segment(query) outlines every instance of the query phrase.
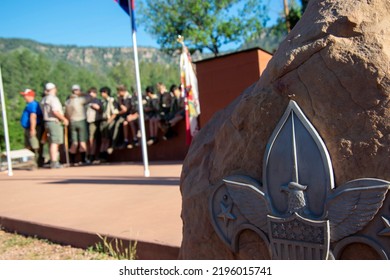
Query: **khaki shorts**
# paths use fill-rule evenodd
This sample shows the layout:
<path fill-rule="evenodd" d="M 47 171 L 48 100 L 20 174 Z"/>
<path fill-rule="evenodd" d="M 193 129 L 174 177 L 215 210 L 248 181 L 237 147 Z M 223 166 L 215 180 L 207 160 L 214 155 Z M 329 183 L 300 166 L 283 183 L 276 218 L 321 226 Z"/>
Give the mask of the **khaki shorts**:
<path fill-rule="evenodd" d="M 47 132 L 48 136 L 49 143 L 62 144 L 63 144 L 64 137 L 63 134 L 63 129 L 62 125 L 58 122 L 54 121 L 49 121 L 45 122 L 45 128 Z"/>
<path fill-rule="evenodd" d="M 40 144 L 39 142 L 42 136 L 43 131 L 43 127 L 41 125 L 37 125 L 36 130 L 36 135 L 31 137 L 30 136 L 30 130 L 28 129 L 24 129 L 24 141 L 25 147 L 33 150 L 37 150 L 40 148 Z"/>
<path fill-rule="evenodd" d="M 86 142 L 88 138 L 87 122 L 84 120 L 80 121 L 74 121 L 70 123 L 70 132 L 72 143 L 79 142 Z"/>
<path fill-rule="evenodd" d="M 88 123 L 88 127 L 89 137 L 90 140 L 97 139 L 99 137 L 100 133 L 100 121 L 98 121 L 96 122 Z"/>

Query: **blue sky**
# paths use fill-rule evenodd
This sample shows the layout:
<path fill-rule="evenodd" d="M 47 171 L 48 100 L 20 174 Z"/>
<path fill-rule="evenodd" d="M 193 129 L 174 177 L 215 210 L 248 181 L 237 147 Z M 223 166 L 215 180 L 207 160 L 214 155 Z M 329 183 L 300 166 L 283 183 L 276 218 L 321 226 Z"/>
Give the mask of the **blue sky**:
<path fill-rule="evenodd" d="M 32 39 L 44 43 L 67 45 L 90 46 L 100 46 L 129 47 L 132 43 L 130 31 L 130 20 L 126 13 L 112 0 L 0 0 L 0 37 L 7 38 L 21 38 Z M 138 45 L 143 46 L 159 47 L 155 38 L 145 32 L 142 26 L 138 25 L 138 31 L 137 35 Z M 271 3 L 270 16 L 273 20 L 281 13 L 283 0 L 264 0 Z M 136 5 L 140 0 L 136 1 Z"/>

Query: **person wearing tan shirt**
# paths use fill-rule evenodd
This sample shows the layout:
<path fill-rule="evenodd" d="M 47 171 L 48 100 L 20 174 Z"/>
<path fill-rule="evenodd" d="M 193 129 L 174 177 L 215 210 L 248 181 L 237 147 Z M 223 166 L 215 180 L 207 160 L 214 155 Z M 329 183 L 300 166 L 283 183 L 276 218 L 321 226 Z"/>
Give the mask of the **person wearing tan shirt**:
<path fill-rule="evenodd" d="M 51 163 L 50 164 L 50 168 L 62 168 L 58 161 L 58 153 L 59 145 L 63 144 L 64 137 L 63 134 L 63 129 L 61 125 L 61 121 L 66 127 L 69 123 L 63 113 L 62 106 L 59 99 L 56 95 L 57 91 L 55 84 L 51 83 L 47 83 L 45 86 L 45 97 L 42 99 L 41 104 L 43 112 L 43 117 L 46 130 L 48 134 L 49 146 L 49 150 Z"/>

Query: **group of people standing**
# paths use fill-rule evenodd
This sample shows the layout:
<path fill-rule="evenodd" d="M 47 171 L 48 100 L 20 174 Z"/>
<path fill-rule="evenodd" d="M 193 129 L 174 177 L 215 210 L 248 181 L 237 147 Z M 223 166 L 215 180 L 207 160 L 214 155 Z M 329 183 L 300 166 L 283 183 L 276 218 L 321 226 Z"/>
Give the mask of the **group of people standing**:
<path fill-rule="evenodd" d="M 69 152 L 69 160 L 71 165 L 87 164 L 92 163 L 96 164 L 107 160 L 109 154 L 113 153 L 114 149 L 130 149 L 139 146 L 140 131 L 138 125 L 139 121 L 139 109 L 137 92 L 129 92 L 124 85 L 117 86 L 117 99 L 113 96 L 110 88 L 106 86 L 98 90 L 94 87 L 89 88 L 87 92 L 83 93 L 79 85 L 72 85 L 71 92 L 63 107 L 57 95 L 57 89 L 54 83 L 46 83 L 44 94 L 40 104 L 35 99 L 36 95 L 33 90 L 27 89 L 21 93 L 27 103 L 21 118 L 21 124 L 24 128 L 25 146 L 35 152 L 38 166 L 44 166 L 43 144 L 49 142 L 50 168 L 62 168 L 58 160 L 59 145 L 69 140 L 70 145 Z M 149 125 L 149 136 L 147 140 L 147 145 L 153 145 L 159 141 L 158 132 L 162 131 L 163 139 L 167 140 L 176 134 L 171 128 L 185 117 L 184 101 L 182 97 L 180 87 L 172 85 L 169 92 L 164 84 L 158 83 L 156 92 L 153 86 L 148 86 L 142 96 L 145 119 Z"/>

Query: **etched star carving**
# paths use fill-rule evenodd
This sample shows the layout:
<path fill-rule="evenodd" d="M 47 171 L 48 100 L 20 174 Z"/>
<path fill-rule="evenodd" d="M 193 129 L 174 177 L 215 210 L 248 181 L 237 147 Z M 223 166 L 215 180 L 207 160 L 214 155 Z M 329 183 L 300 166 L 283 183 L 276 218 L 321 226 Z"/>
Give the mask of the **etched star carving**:
<path fill-rule="evenodd" d="M 382 236 L 386 236 L 390 237 L 390 221 L 383 216 L 381 217 L 385 225 L 385 228 L 381 231 L 377 234 Z"/>
<path fill-rule="evenodd" d="M 229 206 L 225 206 L 224 203 L 220 203 L 221 208 L 221 212 L 222 213 L 218 214 L 218 218 L 222 219 L 224 222 L 226 227 L 227 227 L 230 220 L 234 220 L 237 218 L 231 213 L 232 207 L 234 205 L 230 204 Z"/>

